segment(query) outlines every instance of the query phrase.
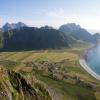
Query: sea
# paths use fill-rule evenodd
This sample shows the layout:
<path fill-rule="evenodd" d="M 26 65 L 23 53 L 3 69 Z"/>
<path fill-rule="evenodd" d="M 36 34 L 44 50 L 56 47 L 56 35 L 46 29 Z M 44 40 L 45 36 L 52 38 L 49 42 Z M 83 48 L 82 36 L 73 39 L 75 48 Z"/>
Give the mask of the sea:
<path fill-rule="evenodd" d="M 87 64 L 93 71 L 99 75 L 100 75 L 100 45 L 98 45 L 92 48 L 87 51 L 85 59 Z"/>

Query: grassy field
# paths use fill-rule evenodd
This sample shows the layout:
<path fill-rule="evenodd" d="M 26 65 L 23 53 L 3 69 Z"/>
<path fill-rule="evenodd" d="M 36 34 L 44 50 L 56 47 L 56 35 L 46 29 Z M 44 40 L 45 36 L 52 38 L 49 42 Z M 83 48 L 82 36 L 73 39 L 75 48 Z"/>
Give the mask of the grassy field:
<path fill-rule="evenodd" d="M 86 48 L 87 47 L 83 47 L 79 48 L 74 48 L 58 50 L 46 50 L 34 51 L 8 52 L 0 52 L 0 65 L 7 68 L 11 69 L 17 72 L 21 72 L 23 76 L 27 74 L 31 76 L 29 77 L 33 77 L 31 75 L 35 76 L 37 79 L 43 82 L 49 86 L 52 86 L 54 90 L 58 93 L 62 93 L 61 94 L 63 98 L 62 100 L 67 100 L 65 99 L 72 100 L 100 100 L 100 96 L 99 98 L 100 92 L 100 82 L 96 80 L 87 73 L 79 64 L 79 59 L 81 55 Z M 97 89 L 96 88 L 94 89 L 89 88 L 89 86 L 93 86 L 96 85 Z M 31 63 L 34 62 L 36 63 Z M 51 67 L 54 66 L 53 68 Z M 87 87 L 88 85 L 88 89 Z M 44 75 L 45 74 L 47 75 Z M 65 78 L 62 78 L 63 77 Z"/>
<path fill-rule="evenodd" d="M 58 50 L 60 51 L 56 50 L 47 50 L 36 52 L 38 51 L 33 51 L 19 52 L 0 52 L 0 59 L 3 60 L 4 59 L 5 60 L 20 61 L 26 61 L 24 62 L 28 61 L 41 60 L 47 60 L 56 61 L 60 61 L 64 59 L 68 59 L 72 61 L 77 60 L 78 60 L 78 57 L 77 52 L 79 55 L 80 50 L 76 49 L 67 49 L 63 50 Z"/>

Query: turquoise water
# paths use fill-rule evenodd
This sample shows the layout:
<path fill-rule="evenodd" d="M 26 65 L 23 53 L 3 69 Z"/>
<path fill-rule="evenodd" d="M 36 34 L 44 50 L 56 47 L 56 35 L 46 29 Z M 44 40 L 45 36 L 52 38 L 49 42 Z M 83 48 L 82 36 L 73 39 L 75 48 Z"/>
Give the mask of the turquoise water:
<path fill-rule="evenodd" d="M 86 56 L 86 61 L 89 66 L 90 66 L 93 71 L 100 75 L 100 46 L 99 45 L 97 46 L 96 47 L 91 49 L 92 50 L 89 50 Z"/>

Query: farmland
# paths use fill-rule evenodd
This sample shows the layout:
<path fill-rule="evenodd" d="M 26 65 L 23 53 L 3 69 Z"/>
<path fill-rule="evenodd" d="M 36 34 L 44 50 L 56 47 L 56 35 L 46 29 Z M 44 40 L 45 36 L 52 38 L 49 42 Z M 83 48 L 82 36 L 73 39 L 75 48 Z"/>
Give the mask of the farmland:
<path fill-rule="evenodd" d="M 89 75 L 79 64 L 79 59 L 85 48 L 70 48 L 70 49 L 52 50 L 41 50 L 35 51 L 37 50 L 29 51 L 11 52 L 0 52 L 0 65 L 9 69 L 17 72 L 23 75 L 27 80 L 30 84 L 32 84 L 32 80 L 34 77 L 38 80 L 42 82 L 48 86 L 49 92 L 52 91 L 57 94 L 55 98 L 58 96 L 59 98 L 63 98 L 63 100 L 67 100 L 65 99 L 69 98 L 69 100 L 78 100 L 82 99 L 91 100 L 95 100 L 97 97 L 97 100 L 99 100 L 99 96 L 100 92 L 98 91 L 95 92 L 92 85 L 90 84 L 96 85 L 96 87 L 100 87 L 100 83 Z M 89 97 L 88 99 L 84 98 L 88 96 Z M 88 91 L 88 93 L 85 92 Z M 81 93 L 80 91 L 81 89 Z M 52 89 L 54 90 L 51 90 Z M 84 92 L 86 93 L 83 93 Z M 52 93 L 51 94 L 52 96 Z"/>

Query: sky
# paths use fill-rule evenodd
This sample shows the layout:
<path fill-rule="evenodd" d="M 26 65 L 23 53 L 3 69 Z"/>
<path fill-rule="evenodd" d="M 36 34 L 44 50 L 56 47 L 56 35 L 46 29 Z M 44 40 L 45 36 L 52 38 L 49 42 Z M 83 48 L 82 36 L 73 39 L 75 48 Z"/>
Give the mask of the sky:
<path fill-rule="evenodd" d="M 7 22 L 11 23 L 15 23 L 20 21 L 25 23 L 26 24 L 30 26 L 35 26 L 39 27 L 45 25 L 49 25 L 54 27 L 57 28 L 61 25 L 63 24 L 70 23 L 74 23 L 79 24 L 84 28 L 88 29 L 89 30 L 100 30 L 100 0 L 0 0 L 0 26 L 5 25 L 3 24 Z"/>

